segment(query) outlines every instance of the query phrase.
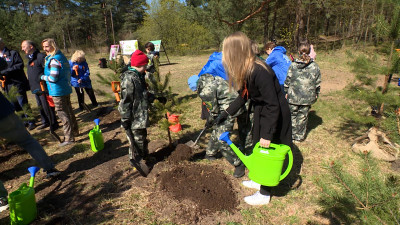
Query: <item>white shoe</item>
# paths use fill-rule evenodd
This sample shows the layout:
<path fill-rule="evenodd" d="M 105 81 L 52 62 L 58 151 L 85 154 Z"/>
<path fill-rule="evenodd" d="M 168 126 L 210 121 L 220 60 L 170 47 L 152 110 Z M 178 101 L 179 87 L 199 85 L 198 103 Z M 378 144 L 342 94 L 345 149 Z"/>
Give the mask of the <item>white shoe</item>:
<path fill-rule="evenodd" d="M 260 190 L 260 184 L 257 183 L 251 180 L 247 180 L 249 181 L 243 181 L 242 184 L 246 187 L 254 189 Z"/>
<path fill-rule="evenodd" d="M 270 201 L 270 195 L 262 195 L 258 190 L 256 193 L 250 196 L 245 197 L 244 200 L 247 204 L 252 205 L 267 205 Z"/>

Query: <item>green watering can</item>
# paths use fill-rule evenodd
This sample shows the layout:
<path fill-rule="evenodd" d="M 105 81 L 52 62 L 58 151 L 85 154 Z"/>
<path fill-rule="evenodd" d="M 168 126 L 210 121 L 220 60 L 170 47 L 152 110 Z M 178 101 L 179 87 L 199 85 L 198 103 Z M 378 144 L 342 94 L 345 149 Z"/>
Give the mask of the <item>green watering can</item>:
<path fill-rule="evenodd" d="M 15 191 L 11 193 L 8 197 L 10 216 L 11 225 L 25 225 L 30 223 L 37 218 L 37 212 L 34 187 L 34 180 L 36 172 L 41 169 L 37 167 L 29 167 L 28 170 L 31 174 L 29 186 L 25 183 L 24 183 Z"/>
<path fill-rule="evenodd" d="M 249 156 L 245 156 L 232 142 L 229 138 L 229 132 L 225 132 L 220 135 L 219 140 L 225 141 L 233 150 L 249 170 L 249 178 L 253 181 L 262 185 L 267 186 L 277 186 L 281 180 L 285 178 L 289 173 L 292 167 L 293 163 L 293 155 L 291 150 L 289 146 L 281 144 L 275 144 L 271 143 L 269 148 L 263 148 L 259 146 L 259 142 L 254 146 L 253 153 Z M 282 175 L 282 169 L 283 165 L 286 155 L 290 156 L 289 157 L 289 162 L 286 170 Z"/>
<path fill-rule="evenodd" d="M 104 147 L 104 142 L 103 138 L 102 133 L 99 127 L 100 119 L 96 119 L 94 120 L 95 124 L 95 126 L 91 131 L 90 129 L 89 135 L 91 146 L 92 151 L 97 152 L 103 149 Z"/>

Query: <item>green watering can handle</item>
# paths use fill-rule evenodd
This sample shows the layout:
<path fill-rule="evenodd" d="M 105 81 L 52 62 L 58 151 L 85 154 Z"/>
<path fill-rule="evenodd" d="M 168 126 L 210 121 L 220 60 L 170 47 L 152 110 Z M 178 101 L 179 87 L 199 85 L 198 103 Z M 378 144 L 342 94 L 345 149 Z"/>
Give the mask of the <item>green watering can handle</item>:
<path fill-rule="evenodd" d="M 279 181 L 283 180 L 289 173 L 291 171 L 293 164 L 293 155 L 291 149 L 288 151 L 289 161 L 286 171 L 280 176 L 280 180 Z"/>
<path fill-rule="evenodd" d="M 280 177 L 279 181 L 283 180 L 290 172 L 292 168 L 293 164 L 293 155 L 291 149 L 290 149 L 287 154 L 288 154 L 288 160 L 289 160 L 287 168 L 285 171 Z M 262 148 L 264 149 L 269 150 L 267 149 L 273 148 L 275 149 L 280 147 L 280 145 L 272 143 L 270 143 L 270 147 L 268 148 Z M 259 143 L 257 143 L 256 146 L 257 148 L 259 145 Z M 259 147 L 261 148 L 263 147 Z"/>

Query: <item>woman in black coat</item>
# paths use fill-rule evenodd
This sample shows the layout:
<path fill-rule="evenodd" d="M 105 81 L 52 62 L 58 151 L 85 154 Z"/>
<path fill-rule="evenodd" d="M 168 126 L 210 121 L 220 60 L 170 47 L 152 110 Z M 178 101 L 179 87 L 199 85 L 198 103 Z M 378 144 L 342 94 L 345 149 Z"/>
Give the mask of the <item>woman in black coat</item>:
<path fill-rule="evenodd" d="M 229 81 L 234 89 L 239 90 L 239 96 L 216 120 L 217 123 L 223 120 L 228 114 L 232 115 L 244 105 L 249 98 L 251 100 L 251 104 L 254 108 L 253 146 L 259 141 L 261 147 L 268 148 L 271 142 L 278 144 L 284 144 L 292 147 L 291 122 L 289 106 L 281 89 L 277 78 L 271 68 L 262 61 L 256 57 L 251 48 L 251 41 L 246 35 L 241 32 L 237 32 L 227 37 L 226 37 L 223 43 L 223 63 L 229 78 Z M 248 187 L 260 189 L 260 191 L 251 196 L 245 197 L 245 201 L 251 205 L 264 205 L 269 203 L 271 187 L 262 186 L 252 181 L 244 181 L 243 184 Z"/>

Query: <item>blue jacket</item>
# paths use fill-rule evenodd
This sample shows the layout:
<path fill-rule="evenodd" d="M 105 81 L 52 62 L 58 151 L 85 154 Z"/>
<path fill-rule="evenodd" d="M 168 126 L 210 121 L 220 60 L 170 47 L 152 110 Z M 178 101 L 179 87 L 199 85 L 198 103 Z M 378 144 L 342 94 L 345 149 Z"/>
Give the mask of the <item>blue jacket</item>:
<path fill-rule="evenodd" d="M 222 52 L 215 52 L 211 54 L 208 61 L 204 67 L 202 69 L 198 75 L 199 77 L 203 74 L 207 74 L 206 73 L 210 74 L 215 77 L 216 76 L 222 77 L 225 80 L 227 80 L 227 78 L 224 67 L 222 63 Z"/>
<path fill-rule="evenodd" d="M 61 67 L 58 78 L 55 82 L 51 82 L 46 80 L 46 82 L 50 96 L 64 96 L 68 95 L 72 93 L 72 89 L 70 83 L 70 79 L 71 79 L 69 63 L 66 57 L 62 54 L 60 50 L 58 50 L 54 56 L 47 55 L 45 59 L 46 63 L 45 62 L 44 76 L 50 76 L 50 62 L 53 58 L 54 59 L 58 61 Z"/>
<path fill-rule="evenodd" d="M 92 88 L 90 77 L 90 73 L 88 65 L 86 61 L 78 63 L 79 62 L 75 62 L 69 61 L 69 63 L 71 70 L 71 84 L 74 88 L 75 87 Z M 74 71 L 74 66 L 77 66 L 78 75 L 77 76 L 75 69 Z M 79 85 L 78 80 L 81 79 L 81 83 Z"/>
<path fill-rule="evenodd" d="M 283 46 L 278 46 L 273 49 L 271 53 L 266 60 L 266 62 L 273 70 L 278 79 L 280 85 L 283 85 L 285 81 L 287 74 L 287 72 L 291 63 L 291 61 L 286 54 L 286 50 Z"/>

